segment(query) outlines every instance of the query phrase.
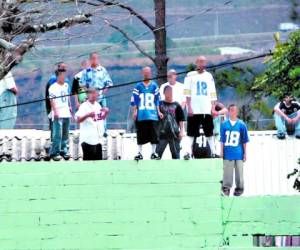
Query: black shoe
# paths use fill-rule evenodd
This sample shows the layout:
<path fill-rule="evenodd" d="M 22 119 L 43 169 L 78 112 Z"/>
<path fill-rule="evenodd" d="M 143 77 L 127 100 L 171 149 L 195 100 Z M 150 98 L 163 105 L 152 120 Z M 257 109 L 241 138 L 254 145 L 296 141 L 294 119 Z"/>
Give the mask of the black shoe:
<path fill-rule="evenodd" d="M 284 140 L 286 136 L 284 135 L 286 134 L 279 133 L 281 134 L 277 134 L 277 138 L 280 140 Z"/>
<path fill-rule="evenodd" d="M 188 153 L 186 153 L 183 158 L 185 159 L 183 160 L 190 160 L 191 159 L 191 155 Z"/>
<path fill-rule="evenodd" d="M 61 155 L 64 159 L 64 160 L 68 161 L 71 157 L 71 156 L 68 152 L 67 154 L 63 154 Z"/>
<path fill-rule="evenodd" d="M 243 190 L 241 189 L 235 189 L 234 194 L 234 196 L 241 196 L 243 194 Z"/>
<path fill-rule="evenodd" d="M 296 139 L 300 139 L 300 135 L 296 135 L 295 137 Z"/>
<path fill-rule="evenodd" d="M 152 153 L 151 158 L 151 160 L 159 160 L 162 158 L 156 153 Z"/>
<path fill-rule="evenodd" d="M 57 155 L 50 156 L 51 159 L 55 161 L 60 161 L 62 158 L 59 154 Z"/>
<path fill-rule="evenodd" d="M 134 160 L 139 161 L 139 160 L 143 160 L 143 157 L 141 153 L 137 153 L 139 154 L 135 156 L 134 159 Z"/>
<path fill-rule="evenodd" d="M 222 186 L 221 192 L 222 196 L 229 196 L 230 194 L 230 189 L 223 187 Z"/>
<path fill-rule="evenodd" d="M 213 154 L 212 153 L 211 158 L 220 158 L 220 156 L 216 154 Z"/>

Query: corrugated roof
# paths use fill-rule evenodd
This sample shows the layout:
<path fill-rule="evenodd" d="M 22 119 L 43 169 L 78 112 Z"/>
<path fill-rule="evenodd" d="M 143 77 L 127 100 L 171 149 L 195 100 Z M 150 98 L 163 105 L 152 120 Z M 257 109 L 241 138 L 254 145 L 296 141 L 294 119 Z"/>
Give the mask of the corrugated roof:
<path fill-rule="evenodd" d="M 50 135 L 48 131 L 31 130 L 1 130 L 0 137 L 0 161 L 50 161 L 48 152 L 51 146 Z M 77 131 L 71 131 L 69 139 L 69 151 L 71 156 L 70 160 L 82 160 L 82 151 L 81 147 L 79 143 L 79 135 Z M 106 151 L 107 148 L 106 143 L 104 143 L 103 148 L 105 158 L 107 156 Z M 108 140 L 103 140 L 106 142 Z"/>

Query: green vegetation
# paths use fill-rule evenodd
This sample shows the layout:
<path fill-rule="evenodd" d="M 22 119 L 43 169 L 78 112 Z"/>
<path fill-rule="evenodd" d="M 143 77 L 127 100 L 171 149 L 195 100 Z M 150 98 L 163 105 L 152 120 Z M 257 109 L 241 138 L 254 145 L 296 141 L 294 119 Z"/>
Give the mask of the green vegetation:
<path fill-rule="evenodd" d="M 282 43 L 278 42 L 273 55 L 271 59 L 266 63 L 267 67 L 266 71 L 263 74 L 256 78 L 255 84 L 252 90 L 260 91 L 263 95 L 267 96 L 271 96 L 280 97 L 285 93 L 291 93 L 296 97 L 300 97 L 300 29 L 298 31 L 291 33 L 289 37 L 286 42 Z"/>

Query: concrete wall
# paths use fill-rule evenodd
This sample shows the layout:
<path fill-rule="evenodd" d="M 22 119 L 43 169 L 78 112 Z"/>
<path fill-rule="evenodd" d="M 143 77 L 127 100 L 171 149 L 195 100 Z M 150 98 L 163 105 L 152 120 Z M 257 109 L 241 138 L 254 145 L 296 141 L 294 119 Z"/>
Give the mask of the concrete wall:
<path fill-rule="evenodd" d="M 144 161 L 140 162 L 126 161 L 81 162 L 37 163 L 1 163 L 0 172 L 0 249 L 56 250 L 137 249 L 166 249 L 170 250 L 207 248 L 214 249 L 221 247 L 239 249 L 249 249 L 253 246 L 252 234 L 300 235 L 300 200 L 298 196 L 280 197 L 223 198 L 219 195 L 222 170 L 221 160 L 202 160 L 200 161 Z"/>

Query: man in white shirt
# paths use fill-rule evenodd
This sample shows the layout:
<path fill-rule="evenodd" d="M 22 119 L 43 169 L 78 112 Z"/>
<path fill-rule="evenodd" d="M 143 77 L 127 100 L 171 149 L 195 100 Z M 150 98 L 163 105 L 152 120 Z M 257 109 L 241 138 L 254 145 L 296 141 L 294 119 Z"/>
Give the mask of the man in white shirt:
<path fill-rule="evenodd" d="M 17 99 L 16 97 L 18 93 L 18 90 L 12 74 L 10 71 L 1 81 L 0 79 L 0 107 L 4 107 L 0 109 L 0 129 L 13 129 L 15 125 L 17 116 Z M 11 107 L 6 107 L 9 106 Z"/>
<path fill-rule="evenodd" d="M 196 61 L 197 70 L 188 73 L 185 79 L 184 86 L 184 92 L 186 96 L 187 108 L 188 112 L 187 127 L 187 133 L 189 142 L 189 146 L 186 151 L 187 151 L 184 157 L 186 159 L 190 159 L 192 153 L 192 147 L 194 142 L 194 138 L 200 136 L 200 129 L 201 125 L 210 147 L 212 153 L 212 157 L 217 157 L 216 152 L 215 143 L 213 135 L 214 126 L 213 121 L 213 116 L 217 115 L 215 108 L 215 102 L 217 99 L 215 84 L 213 76 L 205 70 L 207 62 L 207 59 L 203 56 L 199 56 Z"/>
<path fill-rule="evenodd" d="M 85 89 L 93 88 L 97 89 L 98 93 L 99 93 L 98 100 L 97 100 L 100 104 L 103 107 L 107 107 L 107 101 L 105 97 L 105 96 L 108 92 L 108 89 L 113 86 L 113 83 L 111 78 L 105 67 L 104 67 L 100 64 L 100 60 L 99 56 L 97 52 L 92 52 L 90 55 L 90 64 L 91 66 L 83 71 L 82 75 L 79 82 L 80 83 L 80 87 L 87 88 Z M 104 132 L 106 136 L 107 135 L 107 131 L 106 120 L 104 122 L 105 130 Z"/>
<path fill-rule="evenodd" d="M 102 108 L 100 104 L 97 102 L 98 96 L 98 91 L 94 88 L 90 88 L 88 91 L 88 100 L 81 104 L 78 111 L 75 115 L 77 122 L 80 123 L 80 142 L 82 147 L 83 153 L 83 160 L 102 160 L 102 139 L 104 131 L 104 120 L 107 116 L 108 112 L 108 108 Z"/>
<path fill-rule="evenodd" d="M 160 96 L 162 101 L 165 101 L 164 90 L 166 86 L 171 86 L 173 90 L 172 92 L 173 94 L 173 101 L 179 103 L 183 109 L 185 109 L 186 103 L 186 98 L 184 94 L 184 85 L 181 83 L 177 81 L 177 74 L 176 70 L 172 69 L 168 71 L 168 82 L 161 85 L 160 90 Z"/>
<path fill-rule="evenodd" d="M 53 160 L 58 161 L 61 159 L 61 155 L 67 161 L 70 157 L 68 150 L 69 131 L 71 114 L 72 112 L 70 103 L 69 86 L 65 81 L 65 71 L 56 70 L 57 81 L 49 87 L 49 95 L 51 107 L 50 119 L 52 119 L 52 145 L 50 151 L 50 156 Z"/>

